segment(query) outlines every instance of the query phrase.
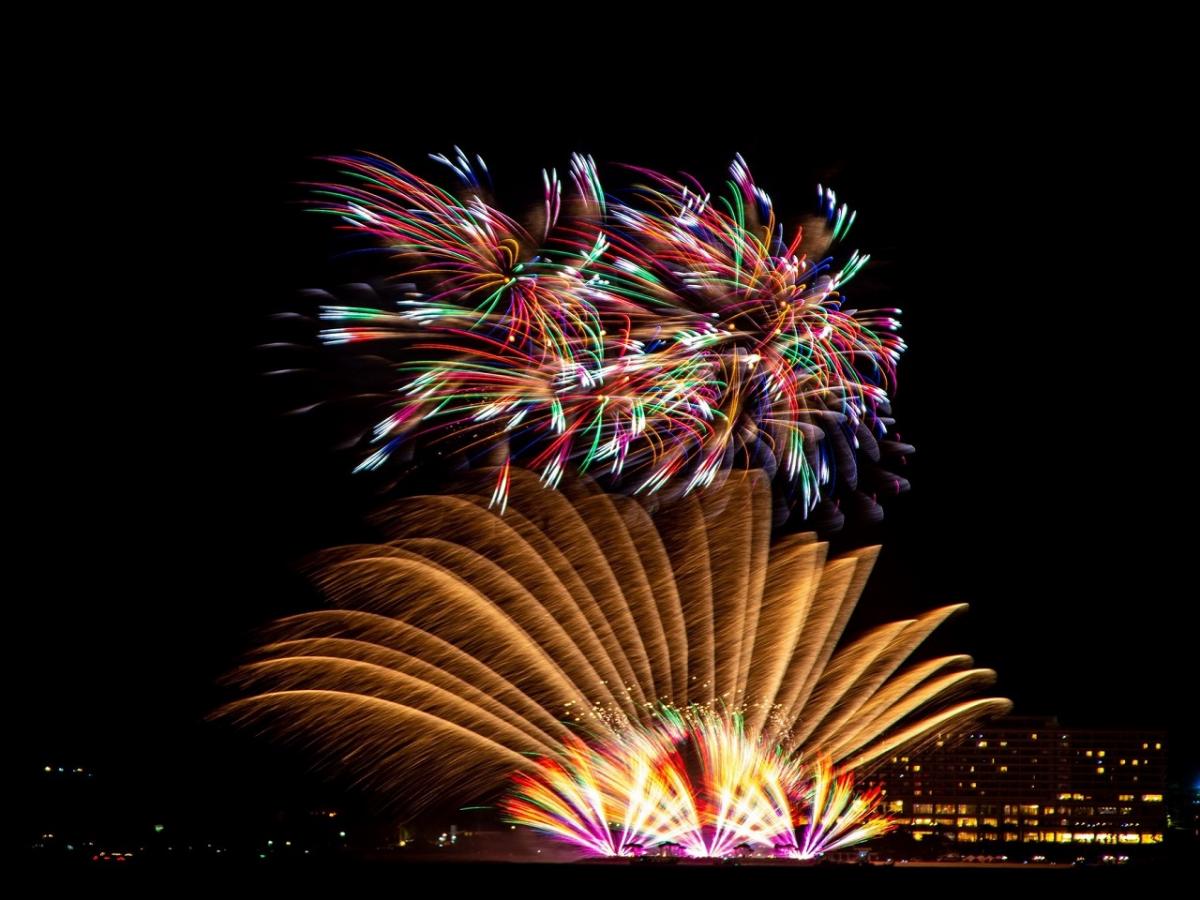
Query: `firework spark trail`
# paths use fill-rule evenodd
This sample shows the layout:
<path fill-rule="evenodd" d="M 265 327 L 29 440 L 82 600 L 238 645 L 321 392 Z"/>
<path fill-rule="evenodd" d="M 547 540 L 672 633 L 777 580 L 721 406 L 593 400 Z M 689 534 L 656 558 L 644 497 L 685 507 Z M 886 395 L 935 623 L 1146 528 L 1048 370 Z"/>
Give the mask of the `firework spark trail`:
<path fill-rule="evenodd" d="M 392 309 L 328 304 L 321 310 L 326 344 L 387 341 L 395 350 L 396 376 L 389 412 L 374 428 L 373 448 L 358 468 L 376 469 L 405 443 L 452 448 L 476 459 L 502 446 L 554 488 L 569 471 L 600 473 L 635 492 L 653 493 L 672 485 L 684 494 L 713 485 L 736 464 L 765 457 L 779 464 L 805 513 L 841 484 L 856 491 L 860 461 L 874 466 L 882 447 L 901 454 L 911 448 L 887 439 L 888 394 L 903 347 L 895 309 L 846 309 L 843 288 L 869 259 L 855 251 L 839 266 L 829 251 L 849 234 L 855 216 L 826 189 L 817 192 L 823 218 L 785 238 L 768 195 L 755 184 L 743 159 L 735 159 L 725 195 L 714 200 L 701 186 L 628 166 L 640 182 L 620 196 L 605 194 L 591 158 L 573 157 L 568 180 L 545 171 L 542 223 L 528 228 L 488 203 L 482 164 L 459 153 L 435 158 L 453 171 L 463 188 L 455 195 L 378 156 L 335 157 L 341 183 L 316 185 L 313 207 L 388 255 L 386 274 L 413 284 Z M 502 469 L 490 500 L 503 510 L 509 485 Z M 881 472 L 884 489 L 902 490 L 906 481 Z"/>
<path fill-rule="evenodd" d="M 875 547 L 828 560 L 826 545 L 808 536 L 789 535 L 773 545 L 758 515 L 770 497 L 770 481 L 759 472 L 735 473 L 721 485 L 652 514 L 629 497 L 613 496 L 584 480 L 566 479 L 558 491 L 545 491 L 537 474 L 512 465 L 508 511 L 488 510 L 497 472 L 475 471 L 455 494 L 404 499 L 386 508 L 376 521 L 393 543 L 339 548 L 318 555 L 311 572 L 334 608 L 293 616 L 278 623 L 258 656 L 231 676 L 241 695 L 217 714 L 310 747 L 319 760 L 357 773 L 366 784 L 410 810 L 455 796 L 467 800 L 498 792 L 513 771 L 532 767 L 534 758 L 564 759 L 572 733 L 594 741 L 612 740 L 631 726 L 661 720 L 660 705 L 726 710 L 741 715 L 746 740 L 780 748 L 788 759 L 827 754 L 838 771 L 863 769 L 898 748 L 1011 708 L 1002 698 L 958 699 L 961 693 L 990 682 L 995 674 L 959 654 L 903 666 L 918 644 L 961 603 L 874 629 L 850 642 L 842 637 L 875 558 Z M 770 811 L 771 793 L 750 799 L 731 787 L 730 809 Z M 744 836 L 730 824 L 728 841 Z"/>
<path fill-rule="evenodd" d="M 789 855 L 799 859 L 807 859 L 880 836 L 893 828 L 894 824 L 886 817 L 876 813 L 882 790 L 877 787 L 857 796 L 853 790 L 853 777 L 848 774 L 837 775 L 827 759 L 822 759 L 814 766 L 811 773 L 811 783 L 806 793 L 809 821 L 799 844 L 789 850 Z"/>

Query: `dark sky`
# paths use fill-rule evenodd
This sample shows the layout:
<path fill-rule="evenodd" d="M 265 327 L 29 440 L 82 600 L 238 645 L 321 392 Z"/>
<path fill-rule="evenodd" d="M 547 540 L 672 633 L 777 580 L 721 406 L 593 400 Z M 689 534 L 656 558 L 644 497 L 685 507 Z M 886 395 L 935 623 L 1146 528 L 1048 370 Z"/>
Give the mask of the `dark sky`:
<path fill-rule="evenodd" d="M 25 296 L 53 333 L 45 357 L 23 370 L 40 389 L 16 388 L 28 405 L 28 465 L 16 472 L 26 534 L 17 564 L 23 640 L 36 650 L 26 729 L 31 764 L 97 765 L 129 787 L 132 802 L 203 804 L 230 795 L 238 753 L 199 721 L 220 695 L 213 683 L 270 617 L 311 602 L 288 575 L 296 557 L 321 545 L 361 537 L 364 501 L 342 464 L 303 428 L 281 426 L 271 413 L 256 344 L 272 334 L 267 314 L 290 307 L 297 289 L 335 286 L 351 274 L 325 221 L 299 212 L 300 181 L 324 174 L 314 155 L 371 150 L 440 180 L 425 154 L 460 146 L 487 159 L 502 201 L 517 207 L 535 198 L 542 165 L 564 168 L 570 152 L 695 174 L 716 187 L 733 153 L 741 151 L 785 222 L 810 212 L 815 182 L 830 184 L 860 212 L 855 239 L 874 259 L 851 290 L 904 310 L 905 354 L 894 404 L 900 433 L 919 450 L 905 470 L 913 491 L 889 503 L 884 525 L 839 535 L 840 544 L 883 543 L 884 553 L 863 608 L 869 618 L 967 600 L 972 610 L 946 626 L 941 644 L 1000 671 L 997 692 L 1014 699 L 1018 713 L 1057 715 L 1069 725 L 1170 728 L 1176 772 L 1194 774 L 1191 578 L 1195 488 L 1187 372 L 1193 322 L 1172 226 L 1178 175 L 1172 153 L 1154 132 L 1113 128 L 1101 96 L 993 89 L 963 101 L 960 92 L 928 85 L 903 96 L 868 96 L 852 114 L 845 104 L 699 110 L 623 103 L 610 109 L 545 102 L 487 112 L 452 97 L 347 106 L 297 89 L 224 98 L 178 139 L 189 153 L 143 146 L 146 162 L 101 158 L 88 188 L 66 177 L 54 188 L 88 226 L 84 240 L 61 242 L 62 233 L 20 264 Z"/>

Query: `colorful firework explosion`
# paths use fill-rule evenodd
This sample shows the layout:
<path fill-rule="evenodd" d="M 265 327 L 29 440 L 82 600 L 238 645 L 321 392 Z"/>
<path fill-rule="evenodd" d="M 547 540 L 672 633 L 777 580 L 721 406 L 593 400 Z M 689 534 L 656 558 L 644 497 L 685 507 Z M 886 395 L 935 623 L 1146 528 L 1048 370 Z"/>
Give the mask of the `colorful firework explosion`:
<path fill-rule="evenodd" d="M 673 844 L 690 857 L 730 857 L 741 849 L 804 860 L 885 834 L 893 825 L 879 810 L 879 790 L 856 796 L 851 774 L 836 775 L 828 758 L 805 766 L 783 752 L 749 736 L 739 715 L 725 716 L 703 707 L 681 713 L 667 708 L 656 726 L 628 728 L 611 740 L 590 744 L 571 738 L 559 759 L 542 758 L 534 771 L 515 775 L 513 792 L 502 805 L 509 820 L 566 841 L 598 856 L 634 856 Z"/>
<path fill-rule="evenodd" d="M 459 153 L 438 157 L 463 183 L 455 195 L 380 157 L 334 157 L 345 182 L 319 185 L 314 209 L 337 217 L 344 228 L 367 236 L 390 257 L 390 274 L 408 287 L 390 309 L 328 304 L 321 309 L 325 343 L 395 342 L 395 376 L 387 415 L 373 428 L 373 449 L 357 468 L 377 469 L 403 445 L 449 448 L 473 458 L 511 457 L 540 472 L 544 484 L 555 487 L 567 471 L 598 474 L 635 493 L 654 493 L 671 484 L 685 493 L 710 484 L 740 461 L 782 473 L 802 511 L 811 510 L 838 482 L 856 489 L 860 462 L 912 449 L 886 438 L 889 387 L 902 349 L 895 309 L 848 310 L 843 289 L 869 259 L 856 251 L 838 265 L 829 251 L 849 234 L 856 215 L 828 189 L 817 188 L 821 214 L 810 227 L 785 234 L 770 201 L 739 156 L 731 166 L 726 195 L 715 201 L 696 181 L 630 167 L 638 182 L 620 197 L 604 192 L 593 160 L 576 154 L 571 163 L 567 196 L 557 171 L 544 172 L 544 199 L 534 225 L 523 224 L 487 202 L 487 167 Z M 882 471 L 875 483 L 888 491 L 907 488 L 905 480 Z M 492 503 L 503 510 L 507 493 L 506 468 L 501 468 Z"/>

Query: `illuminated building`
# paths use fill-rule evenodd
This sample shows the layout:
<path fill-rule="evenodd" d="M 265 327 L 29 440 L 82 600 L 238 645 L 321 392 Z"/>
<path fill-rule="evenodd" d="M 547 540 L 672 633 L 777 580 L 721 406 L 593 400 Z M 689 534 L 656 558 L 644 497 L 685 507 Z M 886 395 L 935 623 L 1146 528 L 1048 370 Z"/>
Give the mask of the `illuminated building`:
<path fill-rule="evenodd" d="M 1032 843 L 1150 845 L 1161 844 L 1166 827 L 1166 738 L 1164 732 L 1149 730 L 1104 730 L 1063 727 L 1053 718 L 1020 718 L 1010 716 L 966 732 L 939 734 L 934 741 L 906 753 L 893 756 L 874 772 L 871 780 L 886 789 L 886 808 L 915 840 L 947 840 L 959 843 Z"/>

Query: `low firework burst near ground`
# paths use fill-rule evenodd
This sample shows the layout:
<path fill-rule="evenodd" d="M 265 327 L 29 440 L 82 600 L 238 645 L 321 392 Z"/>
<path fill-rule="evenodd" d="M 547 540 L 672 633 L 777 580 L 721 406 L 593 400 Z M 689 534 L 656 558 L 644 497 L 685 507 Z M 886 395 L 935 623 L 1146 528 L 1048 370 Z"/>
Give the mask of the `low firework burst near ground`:
<path fill-rule="evenodd" d="M 693 707 L 687 711 L 663 710 L 661 721 L 651 726 L 629 726 L 613 739 L 590 745 L 568 738 L 559 759 L 542 759 L 534 772 L 517 774 L 513 794 L 502 805 L 512 822 L 531 827 L 599 856 L 636 856 L 664 846 L 678 846 L 689 857 L 728 858 L 743 849 L 794 859 L 808 859 L 888 832 L 892 824 L 879 810 L 879 789 L 855 795 L 852 774 L 836 775 L 828 759 L 805 762 L 746 734 L 742 717 Z"/>
<path fill-rule="evenodd" d="M 826 758 L 839 774 L 861 770 L 884 755 L 942 729 L 1007 710 L 1008 700 L 954 697 L 994 678 L 962 656 L 945 656 L 903 666 L 912 652 L 958 605 L 877 627 L 849 642 L 841 638 L 877 554 L 872 547 L 829 560 L 827 545 L 804 533 L 771 542 L 769 481 L 761 472 L 736 473 L 722 485 L 651 511 L 634 499 L 606 493 L 587 481 L 567 479 L 559 491 L 546 491 L 535 474 L 512 467 L 507 511 L 488 510 L 497 473 L 481 472 L 457 493 L 406 499 L 382 511 L 377 520 L 390 542 L 326 550 L 313 562 L 314 577 L 335 608 L 293 616 L 276 624 L 271 642 L 234 677 L 247 695 L 220 712 L 271 734 L 311 744 L 330 765 L 349 767 L 367 784 L 411 811 L 436 800 L 493 798 L 506 788 L 513 772 L 536 772 L 543 759 L 564 766 L 585 739 L 590 752 L 636 733 L 651 734 L 664 708 L 710 710 L 715 722 L 736 711 L 743 740 L 791 764 Z"/>

